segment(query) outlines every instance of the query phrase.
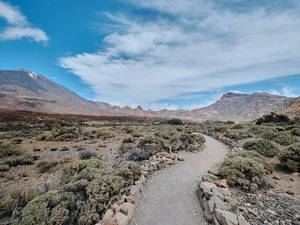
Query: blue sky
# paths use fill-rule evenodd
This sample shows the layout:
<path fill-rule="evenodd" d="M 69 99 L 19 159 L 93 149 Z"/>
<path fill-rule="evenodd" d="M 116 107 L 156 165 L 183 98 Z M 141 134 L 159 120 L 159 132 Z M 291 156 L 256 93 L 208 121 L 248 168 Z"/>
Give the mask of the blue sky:
<path fill-rule="evenodd" d="M 109 0 L 94 1 L 90 0 L 46 0 L 42 1 L 32 0 L 0 0 L 0 69 L 13 69 L 24 68 L 43 75 L 88 99 L 102 101 L 115 105 L 135 107 L 139 105 L 146 109 L 190 109 L 202 107 L 216 101 L 223 94 L 229 91 L 248 93 L 265 92 L 295 97 L 300 95 L 300 2 L 296 0 L 263 0 L 259 1 L 235 0 Z"/>

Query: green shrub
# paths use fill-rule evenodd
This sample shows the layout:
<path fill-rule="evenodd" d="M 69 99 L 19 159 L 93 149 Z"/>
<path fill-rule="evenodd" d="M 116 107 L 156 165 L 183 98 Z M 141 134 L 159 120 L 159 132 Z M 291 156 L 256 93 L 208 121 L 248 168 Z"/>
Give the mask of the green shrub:
<path fill-rule="evenodd" d="M 68 151 L 69 149 L 69 148 L 65 146 L 63 147 L 62 147 L 60 151 Z"/>
<path fill-rule="evenodd" d="M 123 127 L 122 129 L 125 133 L 130 134 L 135 132 L 135 129 L 129 126 L 125 126 L 127 127 Z"/>
<path fill-rule="evenodd" d="M 243 146 L 246 150 L 253 150 L 266 157 L 272 157 L 277 155 L 280 151 L 280 149 L 278 145 L 272 141 L 268 140 L 264 140 L 258 139 L 260 140 L 256 140 L 245 142 Z"/>
<path fill-rule="evenodd" d="M 117 175 L 118 175 L 124 178 L 128 183 L 128 185 L 134 184 L 134 181 L 139 179 L 139 178 L 141 175 L 141 168 L 137 163 L 130 161 L 124 161 L 120 163 L 117 168 Z"/>
<path fill-rule="evenodd" d="M 12 142 L 10 144 L 14 145 L 17 144 L 21 144 L 21 143 L 23 140 L 19 138 L 16 138 L 10 141 Z"/>
<path fill-rule="evenodd" d="M 93 157 L 96 157 L 97 156 L 96 153 L 94 153 L 90 151 L 82 151 L 81 153 L 80 151 L 79 157 L 81 160 L 85 160 L 90 159 Z"/>
<path fill-rule="evenodd" d="M 300 136 L 300 128 L 295 128 L 293 129 L 292 129 L 291 133 L 292 131 L 292 135 L 299 136 Z"/>
<path fill-rule="evenodd" d="M 286 147 L 278 156 L 279 159 L 282 164 L 282 165 L 291 170 L 300 172 L 300 143 L 297 143 Z"/>
<path fill-rule="evenodd" d="M 64 168 L 65 174 L 61 190 L 53 190 L 35 198 L 26 205 L 22 212 L 22 216 L 18 220 L 14 221 L 14 225 L 43 224 L 47 224 L 51 225 L 64 224 L 92 225 L 98 223 L 104 213 L 113 203 L 117 201 L 120 195 L 124 193 L 124 187 L 133 183 L 140 176 L 141 172 L 140 166 L 132 162 L 122 162 L 115 170 L 98 158 L 82 161 L 77 161 Z"/>
<path fill-rule="evenodd" d="M 114 134 L 110 132 L 105 130 L 100 130 L 100 129 L 98 130 L 93 130 L 90 136 L 92 138 L 96 139 L 100 139 L 104 140 L 115 137 L 115 135 Z"/>
<path fill-rule="evenodd" d="M 281 145 L 285 146 L 290 145 L 296 142 L 296 140 L 290 132 L 265 132 L 260 136 L 264 139 L 271 140 Z"/>
<path fill-rule="evenodd" d="M 183 121 L 177 118 L 175 118 L 168 121 L 168 123 L 172 125 L 182 125 L 183 123 Z"/>
<path fill-rule="evenodd" d="M 5 164 L 0 164 L 0 172 L 4 172 L 9 171 L 10 167 L 9 165 Z"/>
<path fill-rule="evenodd" d="M 242 187 L 243 189 L 248 190 L 254 191 L 256 185 L 251 184 L 258 184 L 261 177 L 266 174 L 270 173 L 272 170 L 272 166 L 260 155 L 256 152 L 251 151 L 239 154 L 225 160 L 222 164 L 220 170 L 220 175 L 225 178 L 226 178 L 229 185 L 238 186 Z"/>
<path fill-rule="evenodd" d="M 236 124 L 232 126 L 231 129 L 240 129 L 244 128 L 244 126 L 240 124 Z"/>
<path fill-rule="evenodd" d="M 52 161 L 39 161 L 36 165 L 40 173 L 44 173 L 48 172 L 49 173 L 54 172 L 58 169 L 56 167 L 58 164 L 58 162 L 54 160 L 50 160 Z"/>
<path fill-rule="evenodd" d="M 26 206 L 26 204 L 36 197 L 40 195 L 41 194 L 37 191 L 33 189 L 21 190 L 23 189 L 17 189 L 13 191 L 12 191 L 9 197 L 4 199 L 1 199 L 0 197 L 0 215 L 3 214 L 11 215 L 12 212 L 17 205 L 19 206 L 17 207 L 22 207 Z"/>
<path fill-rule="evenodd" d="M 22 155 L 23 152 L 22 151 L 20 147 L 15 145 L 9 144 L 0 144 L 0 159 L 3 158 L 14 155 Z"/>
<path fill-rule="evenodd" d="M 126 137 L 128 138 L 125 138 L 121 141 L 124 143 L 134 143 L 135 141 L 133 137 Z"/>
<path fill-rule="evenodd" d="M 266 123 L 277 122 L 286 123 L 290 121 L 290 120 L 287 115 L 279 114 L 279 115 L 273 112 L 270 113 L 272 114 L 266 115 L 265 115 L 262 117 L 258 119 L 257 118 L 256 125 L 261 125 L 262 123 Z"/>

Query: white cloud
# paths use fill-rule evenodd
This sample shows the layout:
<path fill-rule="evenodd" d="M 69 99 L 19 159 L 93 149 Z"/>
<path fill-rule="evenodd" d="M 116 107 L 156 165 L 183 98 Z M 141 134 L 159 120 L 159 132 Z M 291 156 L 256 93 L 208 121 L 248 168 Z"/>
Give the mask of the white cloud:
<path fill-rule="evenodd" d="M 210 91 L 223 87 L 258 81 L 300 73 L 300 52 L 296 46 L 300 46 L 300 23 L 299 6 L 295 9 L 284 9 L 280 11 L 268 11 L 261 7 L 242 13 L 220 7 L 216 4 L 203 0 L 187 0 L 184 5 L 180 0 L 147 0 L 143 1 L 131 0 L 130 3 L 137 7 L 151 8 L 161 14 L 161 16 L 153 16 L 151 20 L 141 18 L 129 19 L 122 15 L 113 15 L 107 14 L 110 18 L 122 25 L 122 29 L 108 35 L 103 40 L 106 49 L 92 53 L 83 53 L 72 56 L 60 58 L 60 65 L 80 77 L 83 81 L 91 86 L 101 99 L 110 102 L 119 100 L 123 104 L 137 103 L 142 105 L 165 99 L 177 99 L 203 91 Z"/>
<path fill-rule="evenodd" d="M 267 93 L 271 94 L 276 95 L 281 95 L 279 91 L 272 89 Z"/>
<path fill-rule="evenodd" d="M 300 95 L 295 94 L 294 91 L 298 89 L 297 88 L 288 86 L 284 86 L 282 89 L 283 95 L 289 97 L 297 97 Z"/>
<path fill-rule="evenodd" d="M 33 28 L 32 26 L 27 20 L 26 16 L 21 13 L 17 7 L 12 6 L 7 3 L 3 2 L 0 1 L 0 17 L 4 18 L 7 22 L 8 26 L 3 29 L 0 33 L 0 40 L 16 40 L 24 38 L 24 37 L 38 42 L 41 41 L 47 41 L 49 38 L 44 31 L 43 31 L 38 28 Z"/>

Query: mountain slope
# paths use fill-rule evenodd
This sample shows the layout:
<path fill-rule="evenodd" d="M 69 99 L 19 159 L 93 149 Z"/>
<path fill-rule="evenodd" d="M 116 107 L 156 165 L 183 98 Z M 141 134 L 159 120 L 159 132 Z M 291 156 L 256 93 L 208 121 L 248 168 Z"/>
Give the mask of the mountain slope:
<path fill-rule="evenodd" d="M 206 119 L 233 120 L 236 121 L 248 121 L 256 119 L 264 115 L 278 110 L 290 104 L 290 103 L 297 98 L 291 98 L 283 96 L 274 95 L 266 93 L 260 93 L 246 94 L 229 92 L 223 95 L 220 100 L 209 106 L 201 109 L 192 110 L 192 114 L 194 114 L 193 118 Z"/>
<path fill-rule="evenodd" d="M 66 88 L 52 81 L 41 75 L 28 71 L 25 69 L 21 69 L 17 70 L 0 70 L 0 102 L 1 100 L 0 109 L 19 110 L 23 110 L 40 112 L 59 113 L 74 114 L 97 115 L 114 115 L 112 111 L 107 111 L 108 104 L 98 104 L 92 101 L 87 100 Z"/>
<path fill-rule="evenodd" d="M 0 109 L 17 110 L 67 114 L 99 115 L 122 116 L 157 117 L 164 118 L 180 118 L 186 120 L 196 120 L 200 121 L 207 120 L 223 120 L 246 121 L 253 120 L 271 112 L 277 111 L 287 106 L 298 98 L 290 98 L 282 96 L 273 95 L 266 93 L 243 94 L 230 92 L 223 95 L 220 99 L 210 106 L 190 111 L 186 110 L 163 110 L 157 111 L 147 110 L 143 110 L 140 106 L 135 109 L 128 107 L 111 106 L 104 102 L 97 102 L 86 100 L 75 93 L 60 85 L 48 79 L 41 75 L 23 69 L 15 70 L 0 70 Z"/>
<path fill-rule="evenodd" d="M 280 114 L 284 114 L 288 116 L 289 118 L 293 118 L 297 117 L 300 118 L 300 100 L 297 100 L 293 101 L 286 107 L 282 109 L 277 111 L 276 113 Z"/>

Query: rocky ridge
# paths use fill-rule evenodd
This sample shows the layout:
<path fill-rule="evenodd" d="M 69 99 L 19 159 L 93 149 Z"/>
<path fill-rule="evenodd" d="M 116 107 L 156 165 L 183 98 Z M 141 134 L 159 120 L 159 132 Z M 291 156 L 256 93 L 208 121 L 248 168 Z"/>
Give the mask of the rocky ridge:
<path fill-rule="evenodd" d="M 144 110 L 140 105 L 137 108 L 112 106 L 104 102 L 96 102 L 85 99 L 75 93 L 37 73 L 31 72 L 23 68 L 18 70 L 0 70 L 0 98 L 1 104 L 0 109 L 11 110 L 22 110 L 38 112 L 58 113 L 69 114 L 96 115 L 131 116 L 166 118 L 178 118 L 191 121 L 218 120 L 251 121 L 271 112 L 277 111 L 287 106 L 298 98 L 290 98 L 282 96 L 273 95 L 266 93 L 243 94 L 230 92 L 223 95 L 218 101 L 211 105 L 206 107 L 192 110 L 162 110 L 158 111 L 148 110 Z"/>

